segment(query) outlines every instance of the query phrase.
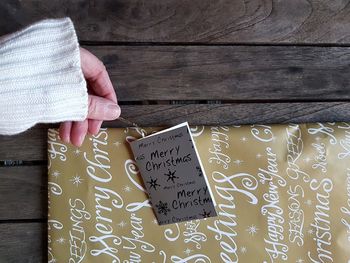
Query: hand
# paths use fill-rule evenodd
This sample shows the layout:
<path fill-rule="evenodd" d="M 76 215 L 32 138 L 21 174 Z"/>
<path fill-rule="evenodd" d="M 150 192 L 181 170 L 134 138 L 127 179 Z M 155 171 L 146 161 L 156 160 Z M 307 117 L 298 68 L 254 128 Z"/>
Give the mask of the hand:
<path fill-rule="evenodd" d="M 67 143 L 71 142 L 75 146 L 79 147 L 83 142 L 87 132 L 94 135 L 98 133 L 104 119 L 105 120 L 112 120 L 117 119 L 120 115 L 120 107 L 118 106 L 117 99 L 113 86 L 103 63 L 91 53 L 84 48 L 80 48 L 80 54 L 82 71 L 86 79 L 89 93 L 88 104 L 88 116 L 84 121 L 70 122 L 72 121 L 65 122 L 60 125 L 59 133 L 62 140 Z"/>

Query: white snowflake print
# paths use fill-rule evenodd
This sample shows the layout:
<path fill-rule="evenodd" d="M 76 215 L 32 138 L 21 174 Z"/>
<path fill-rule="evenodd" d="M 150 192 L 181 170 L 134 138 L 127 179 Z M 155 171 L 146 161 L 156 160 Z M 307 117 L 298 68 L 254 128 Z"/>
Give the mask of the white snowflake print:
<path fill-rule="evenodd" d="M 257 232 L 259 229 L 254 225 L 252 225 L 250 226 L 245 230 L 252 236 L 254 236 Z"/>
<path fill-rule="evenodd" d="M 313 202 L 311 202 L 313 201 L 309 199 L 305 201 L 305 204 L 309 206 L 311 206 Z"/>
<path fill-rule="evenodd" d="M 70 179 L 71 182 L 78 187 L 79 185 L 80 184 L 81 184 L 84 179 L 81 179 L 80 176 L 76 175 L 77 176 L 73 177 L 73 179 Z"/>
<path fill-rule="evenodd" d="M 248 251 L 247 247 L 243 246 L 240 248 L 240 252 L 243 254 L 247 253 L 247 249 Z"/>
<path fill-rule="evenodd" d="M 316 137 L 315 139 L 316 141 L 320 141 L 322 139 L 320 137 Z"/>
<path fill-rule="evenodd" d="M 60 237 L 60 238 L 55 241 L 59 243 L 61 244 L 64 244 L 65 243 L 65 239 L 62 237 Z"/>
<path fill-rule="evenodd" d="M 300 258 L 296 260 L 296 263 L 303 263 L 304 261 L 304 260 Z"/>
<path fill-rule="evenodd" d="M 120 221 L 122 222 L 118 223 L 118 226 L 122 228 L 123 228 L 128 224 L 124 221 Z"/>
<path fill-rule="evenodd" d="M 236 163 L 234 164 L 239 165 L 245 161 L 241 160 L 237 160 L 239 159 L 233 161 L 233 163 Z"/>
<path fill-rule="evenodd" d="M 241 140 L 242 142 L 246 142 L 248 139 L 246 137 L 242 137 Z"/>
<path fill-rule="evenodd" d="M 131 191 L 131 187 L 127 185 L 125 185 L 123 189 L 125 192 L 130 192 Z"/>
<path fill-rule="evenodd" d="M 158 225 L 158 223 L 157 219 L 154 219 L 153 222 L 154 224 Z"/>
<path fill-rule="evenodd" d="M 310 235 L 314 234 L 314 230 L 310 228 L 307 232 L 308 232 L 309 236 Z"/>
<path fill-rule="evenodd" d="M 307 163 L 309 163 L 311 160 L 311 158 L 309 157 L 307 157 L 303 160 Z"/>
<path fill-rule="evenodd" d="M 72 152 L 76 155 L 78 155 L 82 152 L 78 149 L 77 149 Z"/>
<path fill-rule="evenodd" d="M 114 142 L 113 145 L 116 145 L 114 146 L 118 147 L 122 144 L 118 141 Z"/>
<path fill-rule="evenodd" d="M 187 247 L 185 251 L 184 249 L 184 253 L 188 256 L 191 254 L 192 250 L 188 248 Z"/>
<path fill-rule="evenodd" d="M 59 173 L 56 169 L 55 171 L 52 171 L 54 172 L 50 174 L 54 177 L 55 177 L 56 180 L 60 175 L 60 171 Z"/>
<path fill-rule="evenodd" d="M 263 156 L 259 153 L 257 154 L 256 155 L 256 159 L 259 159 Z"/>

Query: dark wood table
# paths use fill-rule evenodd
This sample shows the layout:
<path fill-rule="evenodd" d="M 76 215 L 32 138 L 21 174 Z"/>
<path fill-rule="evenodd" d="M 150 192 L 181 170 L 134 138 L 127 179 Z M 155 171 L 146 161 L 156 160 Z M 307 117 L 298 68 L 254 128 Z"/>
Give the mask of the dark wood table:
<path fill-rule="evenodd" d="M 282 1 L 260 0 L 251 1 L 235 0 L 194 0 L 190 1 L 176 0 L 117 0 L 64 1 L 54 0 L 3 0 L 0 4 L 0 33 L 5 34 L 45 17 L 57 17 L 70 16 L 74 22 L 81 45 L 95 53 L 106 65 L 116 89 L 124 117 L 145 126 L 173 125 L 186 120 L 193 124 L 211 125 L 216 124 L 226 125 L 260 123 L 272 123 L 330 121 L 350 120 L 350 0 L 319 1 L 315 0 Z M 46 262 L 47 223 L 47 153 L 46 136 L 48 125 L 38 125 L 24 134 L 10 137 L 0 136 L 0 262 Z M 123 126 L 119 121 L 104 123 L 109 127 Z"/>

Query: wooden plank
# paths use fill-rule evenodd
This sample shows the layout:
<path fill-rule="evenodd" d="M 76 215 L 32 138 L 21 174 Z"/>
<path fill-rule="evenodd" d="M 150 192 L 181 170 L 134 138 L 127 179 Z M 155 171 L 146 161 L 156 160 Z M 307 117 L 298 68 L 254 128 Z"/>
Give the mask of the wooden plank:
<path fill-rule="evenodd" d="M 135 122 L 142 126 L 170 126 L 187 120 L 191 125 L 230 125 L 259 123 L 263 124 L 274 123 L 284 123 L 291 122 L 300 123 L 305 122 L 350 121 L 350 103 L 344 102 L 339 102 L 321 103 L 312 102 L 308 103 L 247 103 L 225 104 L 201 104 L 179 105 L 122 105 L 122 116 Z M 0 160 L 47 160 L 46 150 L 47 146 L 46 139 L 46 128 L 53 125 L 41 125 L 36 128 L 32 129 L 29 133 L 22 135 L 8 137 L 0 136 Z M 120 127 L 126 125 L 118 121 L 105 122 L 104 126 L 111 127 Z"/>
<path fill-rule="evenodd" d="M 17 263 L 28 262 L 32 263 L 37 262 L 47 262 L 47 223 L 0 223 L 0 262 L 9 263 Z"/>
<path fill-rule="evenodd" d="M 45 17 L 57 17 L 70 16 L 74 20 L 80 40 L 105 41 L 160 42 L 201 42 L 224 43 L 349 43 L 350 37 L 350 8 L 348 0 L 334 0 L 330 1 L 310 0 L 284 1 L 261 0 L 249 1 L 239 0 L 235 1 L 229 0 L 216 1 L 208 0 L 169 0 L 165 1 L 151 0 L 120 1 L 106 0 L 85 0 L 81 1 L 67 0 L 63 1 L 57 0 L 46 1 L 42 0 L 34 0 L 20 1 L 6 0 L 0 2 L 0 15 L 1 33 L 10 32 L 22 26 Z"/>
<path fill-rule="evenodd" d="M 47 168 L 44 164 L 40 166 L 31 166 L 5 167 L 0 167 L 0 200 L 3 200 L 0 203 L 0 220 L 43 219 L 47 218 Z"/>
<path fill-rule="evenodd" d="M 286 101 L 321 100 L 350 100 L 349 72 L 350 48 L 346 47 L 301 47 L 279 46 L 140 46 L 135 47 L 123 46 L 100 46 L 98 47 L 87 47 L 94 53 L 103 60 L 107 67 L 116 89 L 120 101 L 165 100 L 196 100 L 273 101 L 282 100 Z"/>

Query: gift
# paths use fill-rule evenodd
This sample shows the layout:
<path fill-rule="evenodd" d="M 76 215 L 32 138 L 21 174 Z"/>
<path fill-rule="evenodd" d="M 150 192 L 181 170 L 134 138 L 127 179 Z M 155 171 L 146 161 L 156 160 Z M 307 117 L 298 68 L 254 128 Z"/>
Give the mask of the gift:
<path fill-rule="evenodd" d="M 152 204 L 131 150 L 130 143 L 146 135 L 162 130 L 162 128 L 104 128 L 96 135 L 87 137 L 80 149 L 62 142 L 56 129 L 48 130 L 48 173 L 49 177 L 48 230 L 48 262 L 225 262 L 349 262 L 350 255 L 350 123 L 332 123 L 226 126 L 201 126 L 191 127 L 191 132 L 215 206 L 216 216 L 197 219 L 191 218 L 185 221 L 161 225 L 158 221 Z M 193 195 L 181 196 L 176 203 L 193 201 Z M 174 204 L 169 203 L 166 209 L 173 209 Z"/>

